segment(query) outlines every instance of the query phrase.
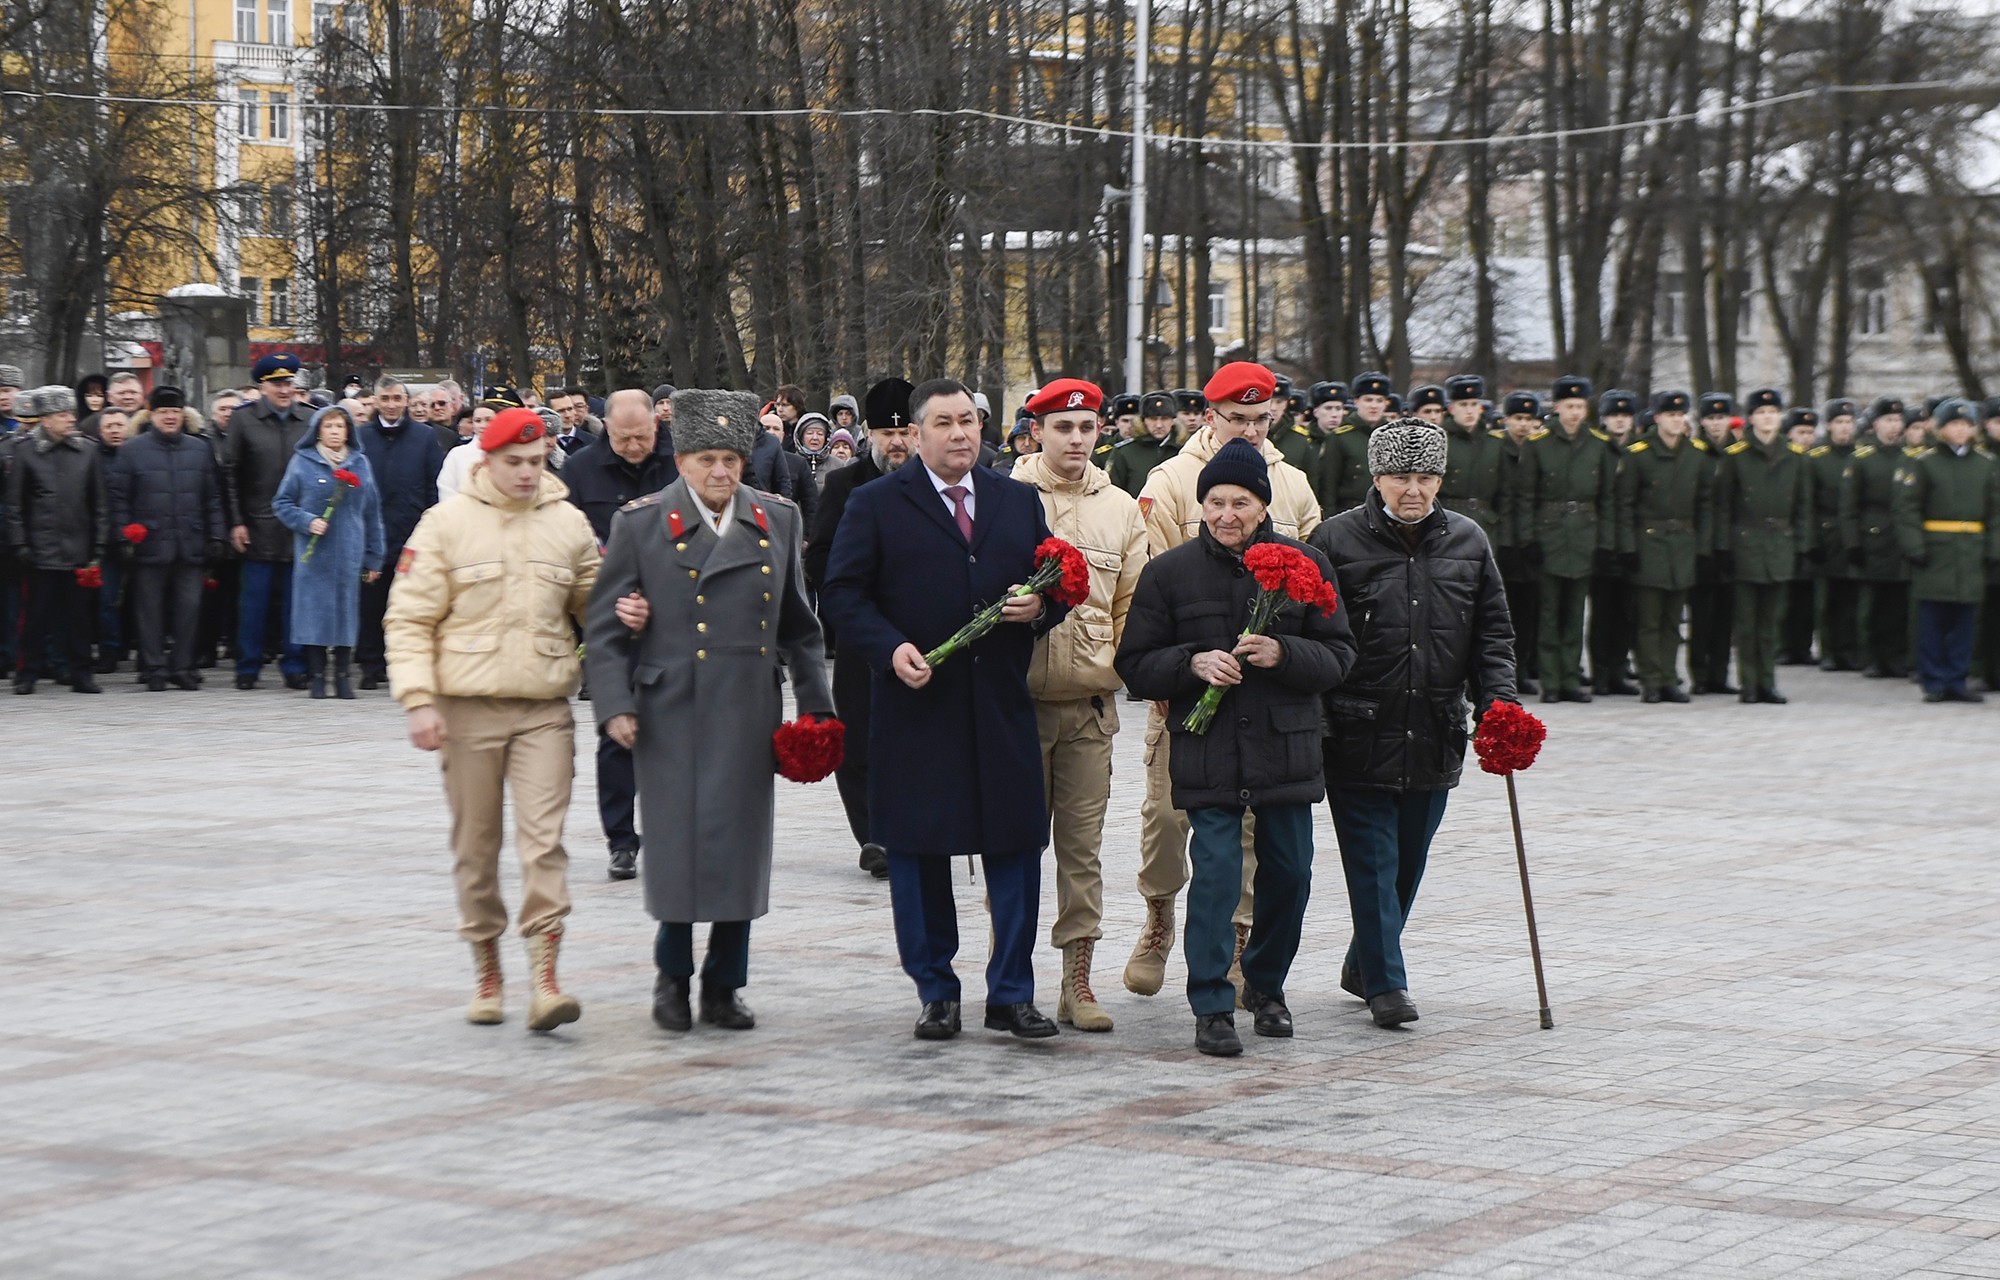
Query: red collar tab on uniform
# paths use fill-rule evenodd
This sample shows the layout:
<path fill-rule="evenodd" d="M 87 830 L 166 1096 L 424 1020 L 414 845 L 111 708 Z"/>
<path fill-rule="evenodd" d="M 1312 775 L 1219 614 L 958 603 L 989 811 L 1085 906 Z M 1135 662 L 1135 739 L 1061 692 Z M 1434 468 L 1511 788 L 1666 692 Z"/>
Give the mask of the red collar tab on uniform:
<path fill-rule="evenodd" d="M 668 518 L 669 528 L 671 536 L 677 540 L 684 536 L 684 520 L 681 512 L 677 509 L 669 511 Z"/>
<path fill-rule="evenodd" d="M 752 504 L 752 510 L 755 521 L 761 532 L 769 533 L 769 528 L 766 513 L 760 505 Z"/>

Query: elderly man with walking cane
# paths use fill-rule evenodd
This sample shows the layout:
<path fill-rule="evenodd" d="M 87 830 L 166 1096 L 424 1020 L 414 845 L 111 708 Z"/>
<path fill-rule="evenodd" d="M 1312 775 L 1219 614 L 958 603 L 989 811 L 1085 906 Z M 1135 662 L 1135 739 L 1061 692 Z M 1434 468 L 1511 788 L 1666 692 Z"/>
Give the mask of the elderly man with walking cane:
<path fill-rule="evenodd" d="M 1322 523 L 1309 541 L 1332 561 L 1359 652 L 1345 682 L 1326 698 L 1329 732 L 1323 747 L 1327 792 L 1347 883 L 1355 932 L 1340 974 L 1343 989 L 1367 1002 L 1376 1025 L 1387 1028 L 1416 1020 L 1400 942 L 1450 790 L 1458 784 L 1468 739 L 1468 716 L 1482 716 L 1495 701 L 1516 702 L 1513 631 L 1501 577 L 1486 535 L 1477 522 L 1438 506 L 1449 449 L 1443 432 L 1416 418 L 1401 418 L 1375 431 L 1367 450 L 1374 488 L 1363 503 Z"/>

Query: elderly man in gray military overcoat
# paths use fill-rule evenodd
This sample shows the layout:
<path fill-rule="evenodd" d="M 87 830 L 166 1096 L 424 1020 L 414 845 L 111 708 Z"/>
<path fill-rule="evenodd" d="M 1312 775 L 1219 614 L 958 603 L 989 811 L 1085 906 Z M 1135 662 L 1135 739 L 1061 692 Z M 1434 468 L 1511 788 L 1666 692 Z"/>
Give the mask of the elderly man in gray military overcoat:
<path fill-rule="evenodd" d="M 694 922 L 712 922 L 698 1002 L 702 1021 L 734 1030 L 755 1025 L 737 993 L 747 982 L 749 923 L 768 912 L 774 820 L 775 759 L 773 735 L 783 721 L 780 658 L 788 662 L 800 712 L 831 719 L 834 707 L 819 624 L 806 596 L 801 565 L 801 516 L 792 502 L 741 483 L 759 435 L 757 399 L 748 393 L 683 388 L 672 395 L 678 479 L 660 492 L 627 504 L 613 517 L 607 550 L 588 612 L 586 651 L 595 709 L 609 736 L 634 752 L 642 832 L 642 876 L 648 912 L 659 921 L 653 1019 L 667 1031 L 689 1029 Z"/>

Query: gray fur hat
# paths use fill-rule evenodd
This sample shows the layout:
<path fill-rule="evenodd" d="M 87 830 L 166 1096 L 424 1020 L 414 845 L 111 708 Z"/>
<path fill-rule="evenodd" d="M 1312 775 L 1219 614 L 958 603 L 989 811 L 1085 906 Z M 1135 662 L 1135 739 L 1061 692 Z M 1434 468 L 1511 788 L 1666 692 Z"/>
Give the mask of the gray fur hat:
<path fill-rule="evenodd" d="M 18 389 L 23 386 L 24 376 L 20 367 L 11 365 L 0 364 L 0 387 L 13 387 Z"/>
<path fill-rule="evenodd" d="M 1400 417 L 1387 422 L 1374 431 L 1368 442 L 1368 461 L 1371 475 L 1422 473 L 1444 475 L 1447 462 L 1447 441 L 1444 431 L 1417 417 Z"/>
<path fill-rule="evenodd" d="M 26 392 L 18 398 L 15 413 L 20 419 L 39 419 L 54 414 L 76 412 L 76 402 L 74 394 L 69 387 L 56 384 L 49 384 Z"/>
<path fill-rule="evenodd" d="M 761 428 L 759 424 L 760 401 L 753 393 L 713 389 L 683 388 L 673 392 L 673 444 L 676 454 L 691 454 L 713 449 L 724 449 L 736 452 L 747 461 L 752 458 Z"/>

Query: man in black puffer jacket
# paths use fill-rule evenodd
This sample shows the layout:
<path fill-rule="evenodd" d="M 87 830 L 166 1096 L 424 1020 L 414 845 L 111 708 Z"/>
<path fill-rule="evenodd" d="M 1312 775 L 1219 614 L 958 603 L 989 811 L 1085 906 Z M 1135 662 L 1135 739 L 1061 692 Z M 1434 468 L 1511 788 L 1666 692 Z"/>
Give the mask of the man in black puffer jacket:
<path fill-rule="evenodd" d="M 1489 540 L 1476 522 L 1436 504 L 1448 457 L 1444 433 L 1419 419 L 1405 417 L 1377 430 L 1368 445 L 1374 488 L 1362 503 L 1323 523 L 1310 539 L 1335 565 L 1343 608 L 1353 619 L 1359 655 L 1345 683 L 1326 698 L 1330 732 L 1325 744 L 1325 777 L 1356 930 L 1340 975 L 1343 988 L 1368 1002 L 1376 1024 L 1390 1028 L 1418 1017 L 1408 993 L 1400 940 L 1450 789 L 1459 783 L 1471 714 L 1482 714 L 1495 701 L 1516 702 L 1512 621 Z"/>
<path fill-rule="evenodd" d="M 194 650 L 206 562 L 220 559 L 225 543 L 220 471 L 208 440 L 183 430 L 185 397 L 178 388 L 163 386 L 152 391 L 149 408 L 152 429 L 127 441 L 108 477 L 112 527 L 120 532 L 136 524 L 144 529 L 138 538 L 123 535 L 135 545 L 131 575 L 141 675 L 151 691 L 163 691 L 169 679 L 179 688 L 192 691 L 199 687 Z"/>
<path fill-rule="evenodd" d="M 1262 636 L 1242 636 L 1259 585 L 1243 561 L 1248 548 L 1270 542 L 1297 549 L 1331 582 L 1332 570 L 1323 554 L 1273 531 L 1266 514 L 1272 495 L 1268 464 L 1246 440 L 1225 444 L 1203 468 L 1196 484 L 1203 524 L 1196 538 L 1152 560 L 1142 572 L 1114 668 L 1133 695 L 1170 704 L 1172 806 L 1187 811 L 1192 833 L 1186 936 L 1189 1003 L 1196 1016 L 1196 1047 L 1206 1055 L 1233 1056 L 1242 1052 L 1232 1019 L 1236 996 L 1228 975 L 1236 941 L 1232 918 L 1241 892 L 1241 828 L 1246 810 L 1255 814 L 1254 918 L 1242 956 L 1243 1002 L 1259 1035 L 1289 1037 L 1293 1026 L 1282 988 L 1300 942 L 1313 854 L 1312 807 L 1326 792 L 1318 751 L 1324 727 L 1319 696 L 1340 683 L 1355 655 L 1344 601 L 1330 613 L 1288 602 Z M 1211 685 L 1226 691 L 1206 732 L 1189 732 L 1185 721 Z"/>

